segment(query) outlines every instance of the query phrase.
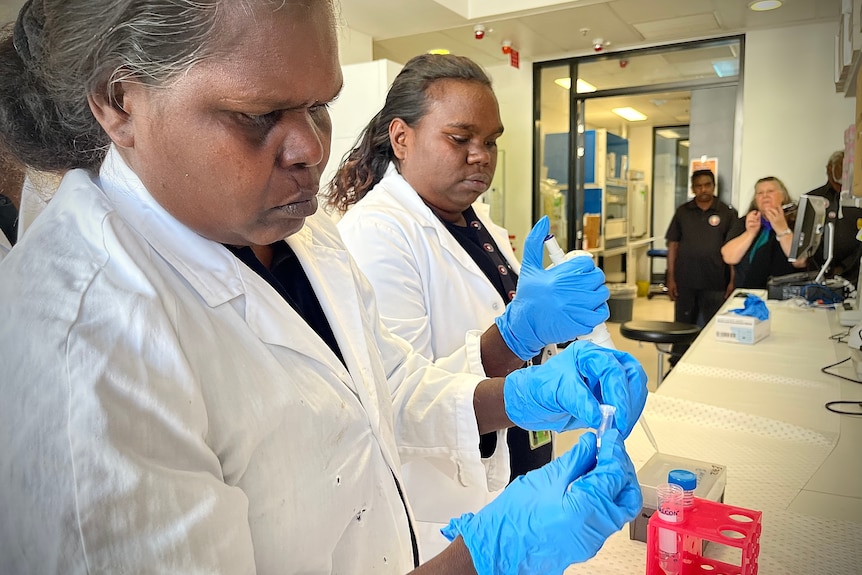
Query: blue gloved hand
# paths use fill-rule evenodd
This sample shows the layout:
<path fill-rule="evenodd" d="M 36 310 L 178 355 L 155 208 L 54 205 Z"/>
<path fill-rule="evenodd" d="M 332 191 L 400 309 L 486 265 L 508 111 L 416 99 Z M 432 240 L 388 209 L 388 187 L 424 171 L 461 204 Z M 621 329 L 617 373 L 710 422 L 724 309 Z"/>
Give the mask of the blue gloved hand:
<path fill-rule="evenodd" d="M 585 433 L 571 450 L 542 467 L 516 479 L 495 499 L 476 514 L 468 513 L 454 519 L 441 531 L 450 541 L 461 535 L 479 575 L 498 575 L 518 573 L 562 573 L 570 564 L 585 561 L 594 556 L 608 537 L 637 515 L 642 508 L 642 496 L 635 472 L 617 430 L 605 432 L 596 462 L 596 436 L 591 433 Z"/>
<path fill-rule="evenodd" d="M 533 228 L 525 241 L 524 254 L 515 297 L 495 321 L 506 344 L 518 357 L 525 361 L 537 355 L 545 345 L 567 342 L 590 332 L 609 317 L 607 301 L 610 292 L 604 284 L 605 278 L 603 273 L 590 258 L 574 258 L 546 270 L 542 268 L 544 241 L 551 227 L 546 215 Z"/>
<path fill-rule="evenodd" d="M 575 341 L 541 365 L 528 367 L 514 371 L 506 377 L 503 390 L 506 413 L 512 422 L 525 429 L 563 431 L 586 427 L 597 428 L 601 421 L 600 403 L 613 405 L 616 409 L 613 425 L 627 438 L 641 414 L 647 398 L 647 377 L 640 363 L 627 352 L 600 347 L 588 341 Z"/>

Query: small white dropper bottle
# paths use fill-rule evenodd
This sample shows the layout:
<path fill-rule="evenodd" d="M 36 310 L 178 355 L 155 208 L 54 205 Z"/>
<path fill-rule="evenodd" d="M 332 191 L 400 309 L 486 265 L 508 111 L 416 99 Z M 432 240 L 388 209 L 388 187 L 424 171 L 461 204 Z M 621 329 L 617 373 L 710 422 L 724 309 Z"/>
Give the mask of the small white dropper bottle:
<path fill-rule="evenodd" d="M 592 254 L 584 250 L 573 250 L 567 253 L 563 252 L 554 235 L 550 234 L 544 239 L 544 244 L 552 263 L 549 268 L 574 258 L 577 257 L 587 257 L 592 259 Z M 611 349 L 616 349 L 607 326 L 604 321 L 593 329 L 590 333 L 579 337 L 576 339 L 591 341 L 597 345 Z"/>

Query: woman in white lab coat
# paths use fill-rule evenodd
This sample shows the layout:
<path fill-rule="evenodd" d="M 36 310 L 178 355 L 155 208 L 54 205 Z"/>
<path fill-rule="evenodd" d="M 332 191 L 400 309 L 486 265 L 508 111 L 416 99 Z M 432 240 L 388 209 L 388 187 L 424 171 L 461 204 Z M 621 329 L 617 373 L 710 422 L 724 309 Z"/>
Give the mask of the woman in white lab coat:
<path fill-rule="evenodd" d="M 346 158 L 332 182 L 329 201 L 343 216 L 337 223 L 346 244 L 375 289 L 384 322 L 390 330 L 410 342 L 416 351 L 437 362 L 464 357 L 465 334 L 493 326 L 513 297 L 521 267 L 512 250 L 507 231 L 491 222 L 486 205 L 475 201 L 489 186 L 496 168 L 496 140 L 504 132 L 490 79 L 478 65 L 465 57 L 425 54 L 411 59 L 392 83 L 385 105 L 365 129 L 355 149 Z M 452 514 L 482 508 L 497 492 L 480 485 L 466 486 L 448 470 L 431 461 L 414 461 L 404 466 L 408 495 L 417 517 L 423 556 L 432 557 L 447 545 L 439 530 Z M 514 428 L 499 437 L 483 437 L 483 453 L 494 455 L 485 462 L 490 468 L 500 464 L 500 455 L 510 451 L 511 476 L 520 475 L 551 460 L 551 442 L 535 441 L 536 435 Z M 603 305 L 600 321 L 607 318 L 606 293 L 601 272 L 588 259 L 582 263 L 582 283 L 561 296 L 586 308 Z M 551 298 L 535 311 L 551 324 L 564 315 Z M 546 232 L 532 232 L 532 249 L 538 248 L 539 262 Z M 543 344 L 561 343 L 587 334 L 571 330 L 558 340 L 545 340 Z M 509 449 L 493 449 L 497 442 L 507 442 Z M 493 372 L 485 365 L 488 375 L 505 375 Z M 537 227 L 547 230 L 546 221 Z"/>
<path fill-rule="evenodd" d="M 318 179 L 328 155 L 331 130 L 326 105 L 341 89 L 332 7 L 328 2 L 184 0 L 30 0 L 22 7 L 13 34 L 0 37 L 0 138 L 28 167 L 66 173 L 55 196 L 0 266 L 0 350 L 0 434 L 5 444 L 0 456 L 0 573 L 404 573 L 416 565 L 418 554 L 400 469 L 402 460 L 434 457 L 456 464 L 466 483 L 489 481 L 476 447 L 479 434 L 513 424 L 583 426 L 596 418 L 591 405 L 611 392 L 623 404 L 630 388 L 635 410 L 642 377 L 630 365 L 577 349 L 561 362 L 515 372 L 504 380 L 438 369 L 381 326 L 374 297 L 327 218 L 315 214 Z M 591 433 L 570 453 L 508 489 L 491 508 L 452 520 L 447 528 L 454 544 L 419 571 L 496 573 L 511 565 L 546 573 L 586 559 L 641 506 L 635 475 L 616 431 L 598 453 Z M 584 365 L 597 359 L 615 375 L 611 386 Z M 548 550 L 538 565 L 532 547 Z M 561 383 L 584 376 L 590 385 Z M 541 394 L 569 399 L 548 403 Z"/>

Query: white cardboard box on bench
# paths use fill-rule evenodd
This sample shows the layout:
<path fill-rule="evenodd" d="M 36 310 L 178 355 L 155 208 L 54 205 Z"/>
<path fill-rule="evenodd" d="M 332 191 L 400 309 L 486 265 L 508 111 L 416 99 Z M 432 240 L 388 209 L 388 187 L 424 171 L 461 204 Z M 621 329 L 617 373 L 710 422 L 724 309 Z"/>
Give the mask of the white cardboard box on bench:
<path fill-rule="evenodd" d="M 759 320 L 751 316 L 744 316 L 730 312 L 716 315 L 715 328 L 715 336 L 717 341 L 722 341 L 749 344 L 753 344 L 768 336 L 770 332 L 770 321 L 768 318 L 764 320 Z"/>

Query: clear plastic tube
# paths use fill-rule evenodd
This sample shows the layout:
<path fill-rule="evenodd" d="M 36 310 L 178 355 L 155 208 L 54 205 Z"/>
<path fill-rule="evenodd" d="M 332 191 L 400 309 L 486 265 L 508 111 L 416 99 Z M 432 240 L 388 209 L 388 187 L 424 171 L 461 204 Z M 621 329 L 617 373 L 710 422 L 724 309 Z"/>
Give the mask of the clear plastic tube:
<path fill-rule="evenodd" d="M 657 505 L 656 510 L 660 519 L 669 523 L 678 523 L 684 520 L 684 495 L 683 490 L 679 485 L 668 483 L 656 486 Z M 666 575 L 679 575 L 681 568 L 681 554 L 676 532 L 668 529 L 658 528 L 659 565 Z"/>

